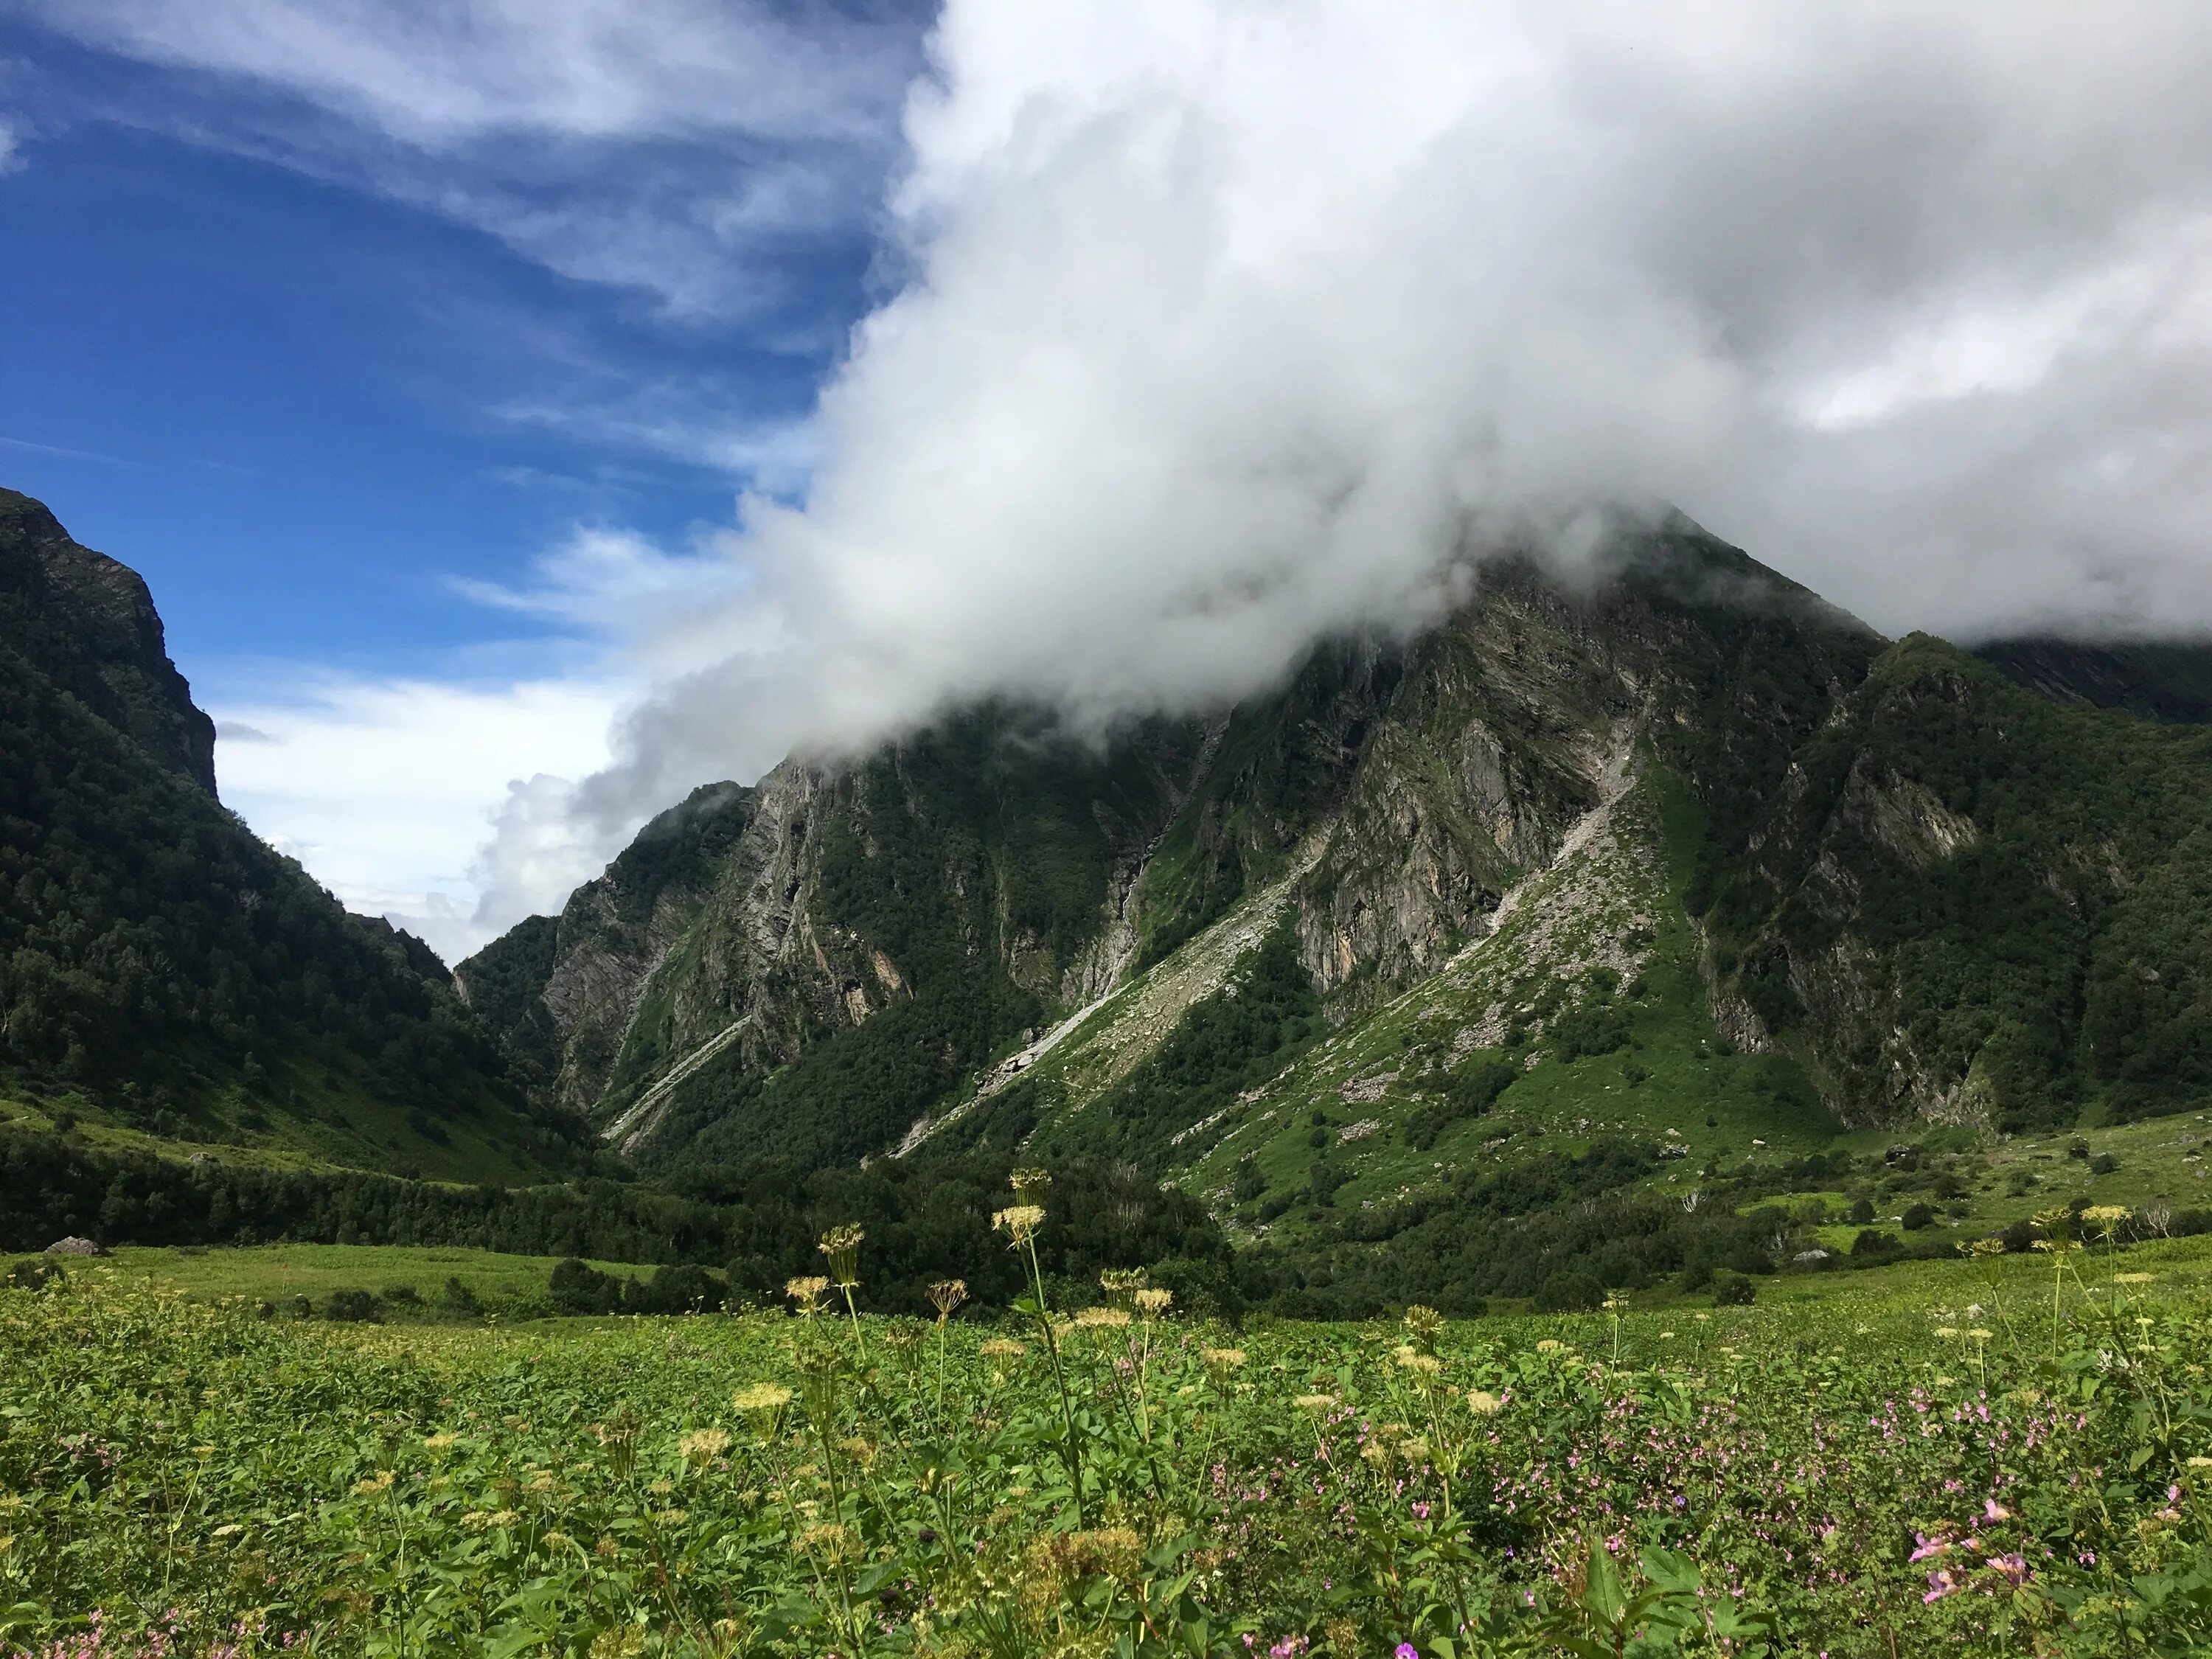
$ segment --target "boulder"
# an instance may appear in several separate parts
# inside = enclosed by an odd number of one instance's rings
[[[106,1256],[110,1253],[105,1247],[93,1241],[71,1235],[63,1238],[48,1246],[45,1254],[51,1255],[87,1257]]]

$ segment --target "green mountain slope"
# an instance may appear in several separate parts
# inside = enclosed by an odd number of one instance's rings
[[[1555,860],[1577,826],[1618,794],[1630,755],[1644,744],[1705,802],[1692,867],[1723,866],[1755,816],[1741,803],[1770,790],[1881,646],[1863,626],[1680,520],[1626,541],[1592,589],[1571,589],[1527,561],[1486,566],[1454,616],[1415,641],[1340,640],[1319,646],[1279,691],[1217,714],[1131,728],[1099,750],[1061,738],[1037,714],[979,708],[842,767],[782,766],[750,791],[712,871],[650,896],[621,862],[574,897],[549,937],[543,923],[459,969],[464,989],[528,960],[543,991],[502,1005],[502,1029],[550,1028],[564,1048],[563,1088],[647,1164],[773,1155],[832,1161],[925,1144],[957,1121],[957,1142],[999,1138],[1036,1103],[1023,1133],[1054,1115],[1048,1083],[1075,1109],[1139,1067],[1199,1007],[1218,1007],[1244,953],[1276,933],[1329,1024],[1353,1022],[1426,980],[1490,931],[1501,899]],[[605,918],[627,905],[634,931],[614,946]],[[1008,1081],[1033,1072],[1032,1086],[988,1110]]]
[[[845,764],[785,767],[652,828],[630,855],[719,823],[678,880],[654,884],[621,861],[568,907],[459,969],[467,994],[511,1032],[544,1031],[570,1098],[648,1168],[787,1159],[807,1166],[959,1152],[1108,1157],[1197,1194],[1242,1237],[1323,1251],[1415,1237],[1460,1202],[1510,1218],[1564,1202],[1696,1205],[1710,1182],[1794,1160],[1812,1170],[1838,1136],[1956,1123],[2006,1131],[2203,1108],[2212,1081],[2201,938],[2212,937],[2203,726],[2186,724],[2191,648],[2096,654],[2043,642],[1990,664],[1923,636],[1894,644],[1679,518],[1626,535],[1577,580],[1511,558],[1468,572],[1463,602],[1419,636],[1325,641],[1269,696],[1085,747],[1021,709],[976,708]],[[1516,1272],[1462,1241],[1467,1285]]]
[[[2071,1123],[2081,1112],[2128,1116],[2203,1103],[2212,1008],[2201,939],[2212,913],[2203,848],[2212,781],[2212,732],[2042,697],[1945,643],[1917,635],[1890,648],[1830,724],[1803,746],[1756,844],[1722,883],[1712,914],[1717,976],[1740,1009],[1747,1041],[1791,1048],[1816,1067],[1831,1097],[1855,1120],[1986,1121],[2010,1129]]]
[[[262,842],[214,797],[211,728],[163,652],[159,622],[135,574],[71,542],[37,502],[0,492],[0,1085],[46,1123],[66,1113],[94,1134],[229,1146],[333,1163],[479,1179],[522,1179],[585,1156],[568,1121],[533,1111],[497,1040],[451,995],[434,956],[382,922],[349,915],[296,865]]]

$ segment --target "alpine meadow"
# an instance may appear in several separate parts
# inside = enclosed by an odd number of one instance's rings
[[[0,4],[0,1659],[2176,1659],[2212,1653],[2212,24],[2143,0],[2084,20],[2045,4],[1358,9],[1337,0],[348,3]]]

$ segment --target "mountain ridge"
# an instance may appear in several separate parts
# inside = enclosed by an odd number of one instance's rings
[[[158,1145],[201,1156],[269,1158],[473,1179],[527,1180],[591,1162],[572,1118],[539,1113],[507,1051],[450,994],[445,969],[426,945],[380,919],[356,916],[219,803],[213,769],[214,727],[167,656],[159,616],[135,572],[74,542],[41,503],[0,491],[0,1091],[28,1121],[71,1131],[100,1146]]]
[[[1679,517],[1622,535],[1577,581],[1524,556],[1483,562],[1456,610],[1417,636],[1324,640],[1273,690],[1229,708],[1115,732],[1089,758],[1054,747],[1048,716],[985,704],[836,767],[786,762],[747,796],[752,854],[688,887],[613,999],[592,1007],[613,1058],[568,1096],[646,1166],[784,1158],[804,1165],[978,1146],[1127,1158],[1202,1189],[1231,1220],[1295,1197],[1300,1216],[1379,1203],[1431,1147],[1481,1160],[1486,1117],[1505,1112],[1543,1144],[1585,1145],[1600,1121],[1692,1157],[1735,1126],[1771,1126],[1804,1152],[1847,1127],[1966,1121],[2001,1128],[2181,1109],[2212,1076],[2212,1012],[2195,976],[2154,1008],[2123,993],[2153,926],[2124,890],[2142,882],[2212,915],[2189,853],[2205,760],[2179,712],[2196,662],[2186,646],[2139,649],[2124,676],[2104,647],[1985,646],[1980,657],[1920,635],[1893,641]],[[1279,1040],[1230,1017],[1279,927],[1331,1036]],[[2118,754],[2147,823],[2118,842],[2119,811],[2098,799]],[[1244,1175],[1221,1167],[1225,1136],[1257,1133],[1270,1122]],[[1367,1052],[1376,1032],[1411,1046],[1412,1065]]]
[[[839,1144],[840,1158],[898,1146],[939,1106],[1078,1011],[1153,973],[1255,894],[1296,895],[1300,960],[1339,1015],[1426,975],[1486,927],[1500,897],[1600,800],[1606,761],[1655,709],[1686,724],[1724,660],[1772,658],[1812,676],[1784,688],[1771,665],[1759,667],[1769,716],[1807,731],[1825,714],[1831,683],[1858,675],[1880,643],[1863,625],[1681,521],[1653,531],[1601,575],[1603,604],[1577,599],[1525,557],[1485,566],[1479,603],[1419,639],[1324,641],[1275,693],[1212,714],[1161,721],[1111,737],[1096,762],[1079,763],[1026,730],[1027,769],[992,757],[985,726],[1043,717],[989,708],[951,717],[948,738],[926,731],[837,770],[786,763],[758,785],[784,865],[767,888],[725,882],[722,914],[702,894],[627,985],[625,1051],[593,1107],[628,1150],[653,1160],[656,1139],[699,1133],[734,1110],[776,1145],[811,1111],[811,1089],[772,1108],[764,1098],[790,1068],[911,1000],[917,976],[888,929],[857,915],[823,872],[884,877],[883,803],[908,830],[928,793],[931,757],[949,740],[970,775],[1001,767],[996,786],[1020,812],[1057,793],[1047,818],[1065,832],[1088,817],[1120,831],[1058,867],[1072,884],[1054,923],[1024,930],[1004,925],[1024,911],[1006,860],[1013,842],[976,817],[959,827],[988,856],[975,870],[993,886],[993,925],[970,927],[963,945],[979,977],[1028,1000],[1025,1017],[970,1033]],[[743,922],[763,944],[757,978],[707,984],[701,935]],[[1684,765],[1730,781],[1754,763],[1747,744],[1682,744]],[[893,894],[951,907],[960,881],[917,865],[886,879]],[[710,1044],[721,1047],[636,1113],[639,1097]],[[1094,796],[1116,769],[1127,775],[1118,811]],[[561,918],[564,937],[602,896],[586,893]],[[1192,985],[1196,995],[1218,988],[1224,963]],[[779,1031],[761,1019],[770,1003],[786,1010]],[[497,957],[459,967],[463,984]]]

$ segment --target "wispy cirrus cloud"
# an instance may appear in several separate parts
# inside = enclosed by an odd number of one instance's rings
[[[676,318],[766,317],[789,307],[824,247],[863,240],[899,148],[898,116],[929,18],[922,8],[742,0],[472,0],[428,8],[403,0],[237,0],[216,7],[164,0],[21,0],[21,10],[45,28],[97,50],[171,72],[168,78],[105,114],[250,152],[473,225],[563,276],[645,293]]]

